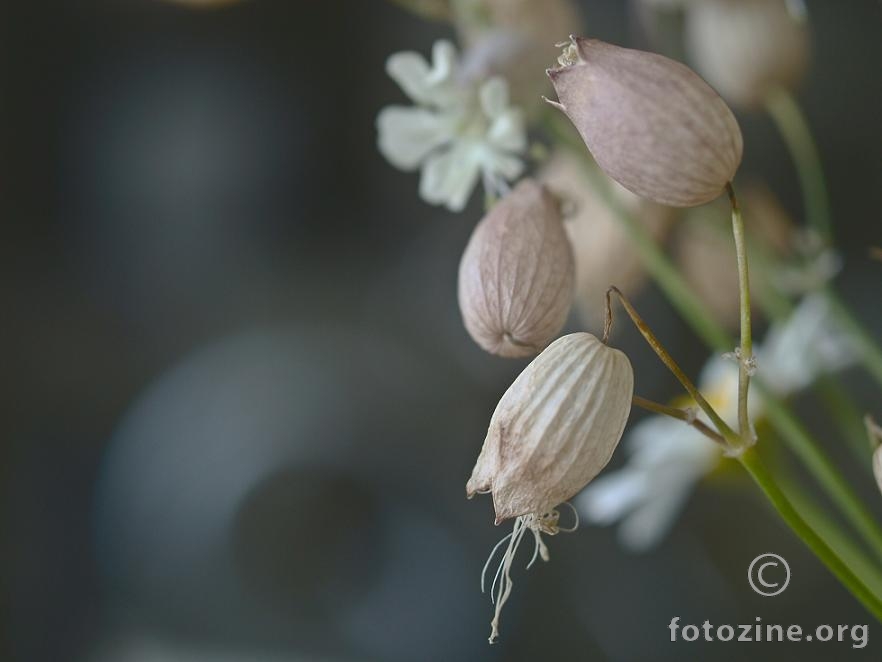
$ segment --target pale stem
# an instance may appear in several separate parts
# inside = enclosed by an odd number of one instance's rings
[[[739,437],[707,401],[694,384],[667,351],[646,323],[636,311],[622,292],[617,287],[609,287],[606,294],[606,304],[605,339],[608,335],[608,331],[611,327],[612,313],[611,296],[615,294],[635,326],[662,362],[678,380],[695,402],[710,419],[719,432],[731,446],[739,447]]]
[[[749,417],[748,406],[749,388],[753,362],[750,299],[749,272],[744,222],[732,183],[727,183],[726,187],[732,209],[732,224],[737,260],[739,287],[740,321],[740,346],[737,355],[739,366],[738,393],[738,412],[739,430],[744,444],[750,445],[754,442]]]
[[[700,420],[696,418],[695,411],[665,405],[634,394],[632,401],[633,405],[654,413],[671,417],[677,419],[686,423],[699,431],[708,438],[722,446],[724,449],[728,450],[728,445],[724,437]]]

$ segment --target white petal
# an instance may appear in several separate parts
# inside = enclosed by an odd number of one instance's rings
[[[448,119],[434,112],[419,108],[411,107],[390,106],[382,109],[377,119],[378,139],[378,148],[388,161],[402,170],[415,170],[430,152],[452,139],[452,129]]]
[[[455,143],[450,150],[430,156],[424,166],[420,183],[420,194],[423,199],[432,204],[444,204],[450,211],[462,211],[477,182],[480,169],[478,152],[471,143]]]
[[[581,494],[576,497],[574,504],[582,519],[601,525],[610,524],[620,519],[646,499],[651,497],[647,490],[650,485],[645,474],[626,468],[611,472],[596,479],[585,488]]]
[[[492,180],[501,178],[510,182],[516,179],[524,171],[524,164],[522,160],[517,157],[513,156],[484,147],[481,151],[481,166],[486,178]]]
[[[432,70],[429,77],[429,82],[436,85],[452,80],[457,67],[457,52],[453,43],[447,40],[439,40],[434,43],[432,51],[433,55],[433,63]]]
[[[415,102],[425,105],[429,97],[428,91],[430,86],[429,81],[430,70],[427,62],[419,53],[407,51],[391,54],[386,61],[386,72],[401,88],[404,93]]]
[[[494,77],[483,83],[479,90],[479,94],[481,106],[484,113],[488,118],[496,118],[507,110],[509,105],[509,94],[508,85],[504,78]]]
[[[486,136],[488,142],[496,148],[517,153],[522,153],[526,150],[527,142],[525,119],[521,111],[514,109],[498,115],[492,122]]]
[[[763,345],[757,352],[759,368],[764,379],[777,394],[784,396],[805,388],[822,374],[844,369],[858,360],[858,354],[849,336],[837,325],[828,304],[821,295],[810,295],[804,298],[788,320],[770,330]]]
[[[621,544],[632,552],[644,552],[658,545],[672,527],[692,491],[694,483],[672,482],[654,489],[653,496],[625,518],[618,531]]]

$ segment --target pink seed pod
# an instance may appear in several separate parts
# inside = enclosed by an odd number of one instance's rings
[[[559,333],[567,318],[573,298],[574,264],[572,252],[562,221],[557,201],[545,188],[533,180],[524,178],[512,191],[496,204],[476,227],[462,257],[459,270],[458,296],[460,308],[466,329],[477,344],[490,353],[505,357],[523,357],[537,354]]]
[[[575,126],[600,167],[612,178],[637,195],[669,206],[689,208],[715,199],[732,179],[741,161],[743,145],[740,129],[731,111],[719,95],[693,71],[684,65],[661,55],[619,47],[597,40],[572,37],[559,61],[562,66],[547,71],[560,101],[551,103],[564,112]]]

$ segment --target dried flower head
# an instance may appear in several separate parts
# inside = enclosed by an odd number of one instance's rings
[[[463,255],[459,270],[459,303],[465,326],[472,338],[486,351],[505,357],[522,357],[538,353],[555,337],[565,323],[572,301],[574,274],[573,256],[562,222],[558,202],[544,187],[532,180],[526,178],[493,207],[475,229]]]
[[[698,206],[717,197],[733,177],[741,161],[743,145],[740,129],[730,109],[715,91],[687,66],[660,55],[619,47],[596,40],[573,37],[559,60],[561,67],[547,70],[560,101],[551,103],[562,110],[574,124],[600,167],[611,177],[636,194],[662,204],[678,207]]]
[[[775,87],[793,88],[802,78],[807,68],[809,57],[809,38],[805,7],[800,0],[705,0],[691,4],[687,14],[686,37],[691,57],[697,69],[731,102],[748,107],[759,105]]]
[[[497,637],[501,609],[511,590],[510,567],[520,541],[528,529],[533,533],[535,541],[534,560],[537,552],[546,560],[548,556],[540,533],[553,535],[560,531],[556,506],[569,500],[606,466],[622,435],[629,415],[633,393],[633,372],[629,359],[620,351],[609,347],[589,333],[574,333],[558,339],[527,366],[502,397],[491,419],[485,442],[466,488],[470,498],[477,493],[491,493],[493,500],[497,524],[509,518],[517,518],[497,575],[501,579],[496,597],[496,611],[492,624],[491,642]]]

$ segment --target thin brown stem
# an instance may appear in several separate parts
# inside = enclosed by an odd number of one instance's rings
[[[606,295],[607,309],[611,311],[611,297],[614,293],[638,330],[662,362],[678,380],[695,402],[705,413],[720,433],[728,443],[736,448],[740,446],[740,438],[707,401],[685,373],[662,345],[656,336],[636,311],[622,292],[615,286],[608,288]]]
[[[639,407],[657,414],[668,416],[682,421],[693,427],[712,440],[727,449],[728,445],[724,437],[700,420],[696,418],[694,410],[687,410],[666,405],[647,399],[635,394],[632,399],[632,405]]]

